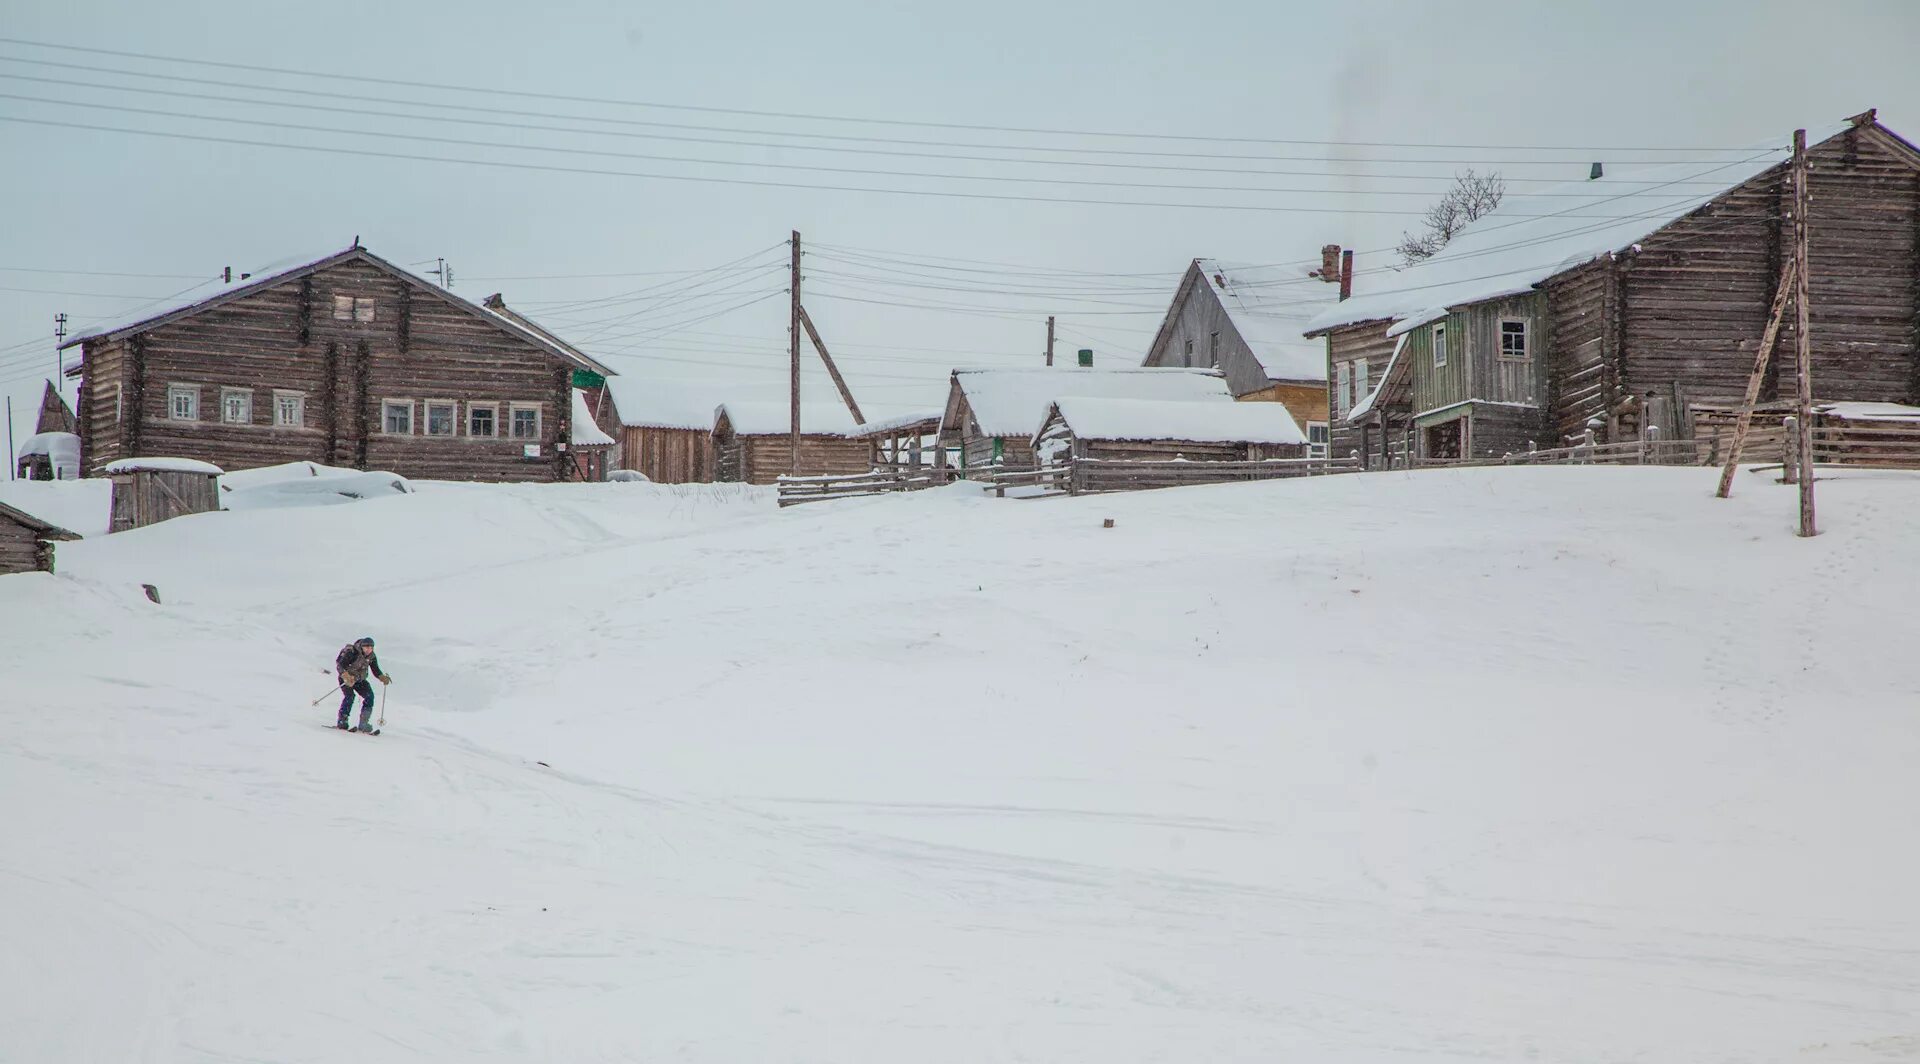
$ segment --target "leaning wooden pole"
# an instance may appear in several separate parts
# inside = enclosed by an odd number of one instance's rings
[[[1753,369],[1735,425],[1733,436],[1716,494],[1720,498],[1727,498],[1750,430],[1754,409],[1766,375],[1784,318],[1789,296],[1793,290],[1797,273],[1794,262],[1790,260],[1783,273],[1773,301],[1768,322],[1763,332]]]
[[[1812,392],[1810,359],[1808,251],[1810,236],[1808,170],[1804,128],[1794,133],[1793,177],[1794,181],[1794,246],[1793,250],[1797,357],[1797,441],[1800,470],[1799,497],[1799,536],[1809,537],[1817,534],[1814,489],[1815,482],[1812,443]]]
[[[810,317],[802,304],[798,310],[799,320],[811,342],[816,349],[835,386],[857,425],[865,424],[865,420],[848,386],[830,355]]]
[[[801,380],[800,357],[801,307],[801,237],[798,231],[791,231],[790,304],[790,474],[800,476],[801,428]]]

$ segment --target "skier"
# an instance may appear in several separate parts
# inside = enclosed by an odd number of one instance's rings
[[[391,678],[381,670],[374,650],[375,642],[372,637],[363,637],[342,648],[336,658],[336,667],[343,696],[336,725],[340,729],[371,733],[375,730],[370,723],[374,700],[374,690],[366,678],[370,671],[383,685],[390,683]],[[362,703],[358,727],[349,729],[349,721],[351,708],[356,692],[361,696]]]

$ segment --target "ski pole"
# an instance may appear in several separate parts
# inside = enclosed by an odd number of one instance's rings
[[[382,684],[382,689],[377,727],[384,728],[384,707],[388,690],[390,683]]]
[[[339,693],[342,689],[342,685],[337,685],[327,692],[313,700],[309,706],[317,706],[322,701]]]

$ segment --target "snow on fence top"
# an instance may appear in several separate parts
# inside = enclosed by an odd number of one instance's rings
[[[791,428],[791,412],[788,402],[747,401],[723,403],[713,418],[716,426],[720,415],[725,415],[735,435],[787,435]],[[806,402],[801,407],[801,429],[804,434],[852,436],[857,435],[857,427],[846,407],[840,403]]]
[[[891,417],[867,420],[858,426],[856,434],[862,436],[884,435],[909,428],[926,422],[936,422],[940,419],[942,412],[939,408],[927,408],[908,411]]]
[[[1324,281],[1304,276],[1264,278],[1254,268],[1202,257],[1195,261],[1234,327],[1270,380],[1324,381],[1328,372],[1324,344],[1303,337],[1309,321],[1335,301],[1329,298],[1311,298],[1328,287]]]
[[[1791,137],[1783,137],[1730,154],[1719,162],[1691,162],[1607,173],[1601,178],[1551,186],[1539,192],[1510,191],[1498,208],[1460,231],[1437,255],[1404,269],[1371,271],[1356,275],[1353,295],[1316,314],[1307,325],[1309,333],[1372,320],[1394,320],[1394,335],[1443,316],[1449,308],[1525,292],[1550,277],[1631,245],[1737,186],[1791,159]],[[1842,123],[1808,132],[1810,147],[1851,128]]]
[[[1068,428],[1080,439],[1101,440],[1156,441],[1162,440],[1204,443],[1305,444],[1306,438],[1283,404],[1267,402],[1230,402],[1122,399],[1086,397],[1065,397],[1053,404]]]
[[[570,442],[574,446],[612,446],[616,441],[599,427],[588,404],[584,391],[573,389]]]
[[[1210,401],[1232,405],[1233,399],[1223,376],[1210,369],[1131,367],[1102,369],[1073,367],[1014,369],[958,369],[952,374],[984,436],[1031,438],[1055,401],[1067,397],[1153,399],[1176,401]]]
[[[1845,420],[1890,421],[1911,422],[1920,421],[1920,407],[1887,402],[1833,402],[1816,406],[1816,413]]]
[[[112,462],[101,471],[107,475],[124,474],[139,472],[182,472],[221,475],[224,471],[218,466],[203,461],[173,457],[135,457]]]

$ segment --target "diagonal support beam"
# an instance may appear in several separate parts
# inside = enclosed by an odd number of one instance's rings
[[[1783,272],[1760,343],[1755,362],[1736,423],[1733,437],[1716,494],[1720,498],[1727,498],[1751,425],[1753,413],[1783,322],[1789,294],[1796,288],[1796,263],[1790,260]],[[1793,441],[1788,441],[1786,446],[1793,446]]]
[[[804,307],[800,306],[798,310],[798,317],[807,335],[818,352],[833,382],[856,424],[864,424],[865,420],[849,388],[829,353]]]

